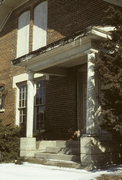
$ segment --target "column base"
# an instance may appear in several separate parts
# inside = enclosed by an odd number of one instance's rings
[[[80,140],[80,152],[81,166],[82,166],[90,170],[92,169],[105,167],[105,166],[116,163],[119,164],[119,162],[122,158],[122,152],[120,157],[121,148],[120,144],[109,140],[101,140],[101,138],[96,136],[97,137],[87,136],[82,136]],[[117,151],[116,149],[117,147]]]
[[[20,157],[34,157],[34,156],[36,149],[36,138],[21,138],[20,141]]]

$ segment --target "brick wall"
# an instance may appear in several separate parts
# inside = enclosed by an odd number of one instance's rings
[[[67,136],[69,134],[68,131],[72,129],[73,131],[77,129],[77,120],[76,122],[77,116],[77,96],[76,92],[77,90],[76,71],[75,69],[69,69],[67,72],[67,76],[62,77],[50,76],[50,80],[47,83],[47,91],[46,106],[47,104],[46,111],[46,128],[50,131],[51,129],[54,133],[56,131],[60,134],[66,132]]]
[[[104,14],[104,12],[107,8],[108,7],[108,3],[106,3],[102,0],[49,0],[48,23],[48,39],[49,43],[59,39],[63,37],[68,36],[77,31],[79,31],[83,30],[89,26],[97,25],[101,25],[102,24],[101,20]]]
[[[63,37],[70,35],[75,32],[82,30],[89,26],[94,25],[101,25],[101,19],[108,4],[101,0],[49,0],[48,3],[48,43],[50,43],[60,39]],[[17,31],[18,16],[25,10],[30,10],[31,14],[30,33],[30,52],[32,48],[32,42],[33,20],[33,9],[37,3],[44,1],[42,0],[30,0],[29,2],[15,10],[11,15],[5,26],[3,30],[0,34],[0,84],[4,83],[8,91],[5,100],[5,112],[0,114],[0,119],[3,119],[7,123],[15,121],[15,93],[12,87],[12,77],[15,75],[20,74],[26,70],[24,68],[16,67],[12,66],[11,61],[13,59],[16,57]],[[65,126],[69,127],[69,121],[71,122],[71,126],[75,127],[74,119],[76,118],[76,106],[75,97],[76,99],[75,81],[74,76],[72,77],[69,71],[69,75],[65,78],[61,77],[51,77],[50,83],[48,83],[48,91],[47,96],[48,109],[47,118],[49,123],[52,124],[51,122],[56,122],[56,126],[62,127],[65,122]]]

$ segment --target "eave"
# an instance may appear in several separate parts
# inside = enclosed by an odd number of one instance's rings
[[[109,3],[117,6],[122,7],[122,0],[103,0]]]
[[[7,0],[3,1],[3,2],[0,6],[0,32],[1,32],[8,19],[13,11],[20,6],[30,0]]]

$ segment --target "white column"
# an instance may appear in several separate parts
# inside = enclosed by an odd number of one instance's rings
[[[16,86],[15,85],[16,89],[16,125],[19,126],[20,126],[19,112],[19,108],[18,110],[19,106],[19,88]]]
[[[86,118],[86,134],[90,135],[94,135],[96,133],[95,120],[95,108],[96,104],[95,89],[95,77],[94,62],[93,62],[95,58],[95,53],[91,52],[88,52],[87,55],[87,101]]]
[[[27,121],[26,136],[28,138],[32,138],[33,136],[33,125],[34,109],[34,83],[33,81],[34,77],[34,73],[32,72],[28,72],[27,88]]]

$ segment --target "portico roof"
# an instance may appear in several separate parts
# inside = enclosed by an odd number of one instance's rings
[[[89,49],[93,49],[94,47],[93,43],[92,45],[92,40],[97,40],[97,41],[102,39],[103,40],[111,36],[110,35],[109,31],[108,33],[108,27],[101,28],[103,27],[89,27],[88,29],[83,32],[78,32],[69,37],[66,37],[60,40],[50,44],[35,51],[33,51],[28,54],[18,58],[12,60],[13,65],[19,66],[23,66],[30,70],[35,71],[33,72],[41,71],[41,70],[56,66],[69,67],[81,64],[81,58]],[[109,29],[111,29],[111,27],[109,27]],[[82,61],[84,61],[83,59],[82,57]],[[106,29],[106,28],[107,28],[107,32]]]
[[[1,31],[7,20],[10,15],[14,9],[15,9],[26,2],[30,0],[2,0],[0,4],[0,31]]]

